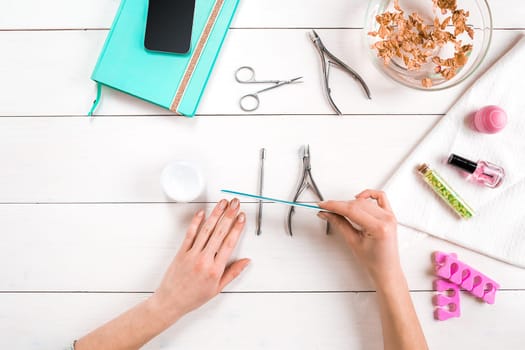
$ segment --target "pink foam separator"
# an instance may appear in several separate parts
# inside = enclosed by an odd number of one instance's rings
[[[457,259],[457,254],[448,254],[440,252],[435,252],[433,256],[436,267],[436,275],[453,283],[489,304],[494,304],[496,291],[500,288],[499,284],[490,278],[473,268]]]
[[[441,279],[434,280],[434,287],[437,291],[441,293],[436,294],[433,298],[433,303],[436,307],[434,311],[434,317],[436,320],[443,321],[456,317],[460,317],[461,313],[460,308],[460,295],[459,297],[460,288],[455,284],[445,280]]]

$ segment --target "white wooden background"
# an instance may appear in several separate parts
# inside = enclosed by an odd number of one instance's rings
[[[89,78],[119,2],[115,0],[0,0],[0,349],[58,349],[151,294],[177,249],[191,214],[201,207],[210,208],[219,197],[222,186],[251,192],[256,189],[258,148],[267,147],[266,193],[288,198],[296,184],[300,162],[297,151],[304,142],[311,145],[314,177],[327,198],[345,199],[365,188],[379,188],[403,159],[474,80],[525,32],[525,7],[520,0],[490,0],[495,22],[494,41],[485,63],[476,75],[460,86],[441,92],[421,92],[399,87],[379,74],[367,59],[360,36],[367,0],[242,0],[196,119],[175,118],[165,111],[106,88],[98,117],[90,121],[86,116],[96,90]],[[245,203],[250,221],[237,255],[254,259],[250,268],[217,299],[181,321],[145,348],[151,349],[382,349],[378,311],[372,285],[337,236],[324,236],[322,223],[310,211],[297,212],[294,238],[287,237],[284,230],[285,207],[265,205],[262,237],[254,236],[254,203]],[[524,349],[525,338],[525,271],[422,234],[409,234],[400,228],[401,256],[418,313],[432,349]],[[502,283],[495,306],[484,305],[465,295],[462,300],[463,317],[443,323],[433,321],[431,251],[451,251]],[[318,56],[306,35],[310,28],[317,28],[326,45],[362,74],[372,90],[373,101],[366,100],[354,81],[341,74],[334,76],[334,96],[346,115],[337,118],[329,108],[322,91]],[[190,204],[168,203],[159,186],[160,169],[172,159],[189,159],[200,163],[207,177],[207,191],[198,202]],[[305,82],[261,95],[261,107],[257,114],[245,115],[237,106],[238,97],[253,88],[235,84],[232,73],[240,65],[252,65],[260,78],[285,78],[303,75]]]

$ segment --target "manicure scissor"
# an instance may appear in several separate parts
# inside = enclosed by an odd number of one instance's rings
[[[271,90],[279,87],[285,85],[295,83],[299,83],[303,77],[298,77],[293,79],[285,80],[255,80],[255,72],[253,68],[248,66],[244,66],[239,68],[235,71],[235,78],[238,83],[245,84],[275,84],[269,87],[241,97],[239,101],[239,105],[242,110],[246,112],[252,112],[258,109],[260,102],[258,95],[263,92]],[[247,78],[242,78],[239,74],[243,72],[247,72],[248,74]]]

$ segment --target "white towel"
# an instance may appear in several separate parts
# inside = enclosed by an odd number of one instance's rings
[[[403,163],[386,185],[384,189],[390,197],[394,211],[400,224],[436,236],[495,258],[525,268],[525,37],[522,37],[512,48],[477,81],[467,91]],[[476,212],[471,220],[462,220],[437,197],[416,172],[417,166],[426,162],[447,181]],[[467,181],[458,169],[446,164],[446,160],[452,152],[474,161],[483,160],[502,166],[506,172],[506,177],[500,187],[493,189]],[[477,132],[468,126],[468,121],[475,111],[487,105],[498,105],[507,112],[509,119],[508,125],[499,133],[490,135]]]

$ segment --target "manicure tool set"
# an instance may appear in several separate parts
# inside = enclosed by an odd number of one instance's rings
[[[311,40],[319,54],[321,60],[321,64],[323,76],[323,88],[331,108],[339,115],[343,114],[334,101],[332,97],[332,91],[330,85],[330,69],[332,66],[340,69],[348,74],[356,80],[362,87],[368,99],[371,99],[371,95],[370,90],[364,80],[358,73],[329,51],[325,46],[316,31],[312,30],[309,34]],[[241,97],[239,101],[239,107],[246,112],[251,112],[255,111],[259,108],[260,104],[259,94],[286,85],[300,83],[303,77],[299,77],[286,80],[256,80],[255,75],[255,70],[249,66],[242,66],[236,70],[234,76],[236,81],[241,84],[273,84],[271,86],[252,93],[247,94]]]
[[[302,160],[302,172],[297,189],[291,201],[263,196],[264,168],[264,163],[266,156],[266,149],[262,148],[260,151],[260,165],[259,172],[258,195],[224,189],[221,192],[228,194],[257,200],[256,233],[259,236],[262,232],[262,206],[264,201],[281,204],[289,206],[289,208],[286,220],[286,225],[289,235],[293,236],[292,223],[293,215],[296,207],[311,209],[318,212],[321,211],[330,212],[316,205],[312,204],[298,202],[299,198],[304,191],[310,189],[319,201],[325,200],[313,178],[311,171],[311,166],[310,149],[309,145],[304,145],[300,151],[300,156]],[[329,234],[329,225],[327,224],[325,233]]]

